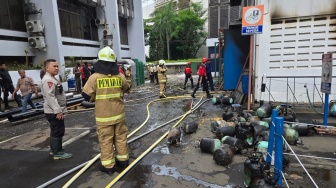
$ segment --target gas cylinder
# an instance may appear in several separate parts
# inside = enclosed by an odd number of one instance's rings
[[[230,126],[235,127],[236,124],[233,122],[227,122],[224,120],[218,120],[216,121],[211,121],[211,131],[215,133],[216,132],[218,127],[223,127]]]
[[[185,132],[183,133],[189,134],[195,132],[198,128],[198,124],[194,121],[190,121],[192,122],[184,123],[182,126],[182,130]]]
[[[229,105],[233,104],[233,98],[232,98],[228,96],[223,96],[221,99],[221,104],[225,105]]]
[[[214,105],[222,103],[221,102],[221,100],[223,96],[219,95],[217,96],[212,98],[212,102]]]
[[[235,127],[229,126],[225,127],[218,127],[217,131],[216,132],[216,136],[218,139],[222,139],[225,136],[234,136],[235,134]]]
[[[291,124],[290,127],[297,131],[300,137],[301,136],[308,136],[306,135],[310,134],[310,129],[308,125],[302,124]]]
[[[336,115],[336,101],[335,100],[331,100],[329,104],[329,113],[330,115],[335,117]]]
[[[262,153],[258,152],[253,152],[244,163],[244,185],[247,186],[251,186],[252,182],[256,181],[256,179],[262,179],[263,177],[263,173],[265,166],[265,164],[263,160],[263,156]]]
[[[232,112],[224,112],[222,115],[222,119],[226,121],[227,121],[233,117],[234,116]]]
[[[258,125],[266,127],[268,129],[269,128],[269,124],[267,122],[263,121],[251,121],[251,125],[253,126],[257,126]]]
[[[246,119],[245,118],[240,116],[241,117],[236,117],[238,118],[238,122],[246,122]]]
[[[219,148],[221,145],[222,144],[220,140],[218,139],[206,138],[202,138],[200,142],[200,147],[201,151],[205,153],[209,153],[213,154],[215,150]]]
[[[236,125],[235,130],[235,132],[236,138],[241,140],[244,141],[245,147],[247,147],[252,146],[253,142],[254,131],[252,126],[251,126],[249,122],[240,122]]]
[[[267,152],[268,146],[268,141],[258,141],[255,145],[255,151],[263,153],[263,154]]]
[[[272,121],[271,117],[267,117],[269,118],[262,118],[262,121],[266,122],[270,125]]]
[[[224,166],[229,165],[232,161],[233,155],[234,157],[234,152],[232,147],[226,144],[223,144],[222,146],[215,150],[213,159],[214,159],[217,164],[220,165]]]
[[[273,176],[274,172],[266,172],[264,171],[263,179],[258,179],[255,181],[251,183],[251,187],[256,188],[274,188],[277,182],[277,179]]]
[[[253,117],[251,116],[253,115],[247,112],[242,112],[241,116],[245,118],[247,120],[250,118],[248,117]]]
[[[263,104],[262,106],[257,109],[256,113],[259,118],[267,118],[271,116],[272,110],[272,105],[268,103]]]
[[[254,134],[254,138],[256,139],[259,135],[261,132],[268,130],[268,128],[264,126],[260,125],[255,125],[257,126],[253,126]]]
[[[291,128],[284,128],[284,136],[285,140],[289,143],[287,144],[293,145],[297,144],[298,140],[299,140],[299,136],[297,131]]]
[[[244,150],[244,143],[243,141],[233,137],[229,136],[224,136],[221,140],[222,144],[227,144],[231,146],[234,150],[234,153],[240,152],[243,148]]]
[[[250,116],[248,119],[249,122],[256,121],[260,121],[260,118],[257,116]]]
[[[268,141],[269,139],[269,131],[267,130],[268,131],[263,131],[260,133],[259,134],[257,138],[256,137],[256,141]]]

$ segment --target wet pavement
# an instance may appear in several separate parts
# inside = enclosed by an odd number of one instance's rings
[[[93,111],[73,112],[66,116],[66,134],[63,141],[67,152],[73,153],[73,158],[61,161],[54,161],[49,154],[49,129],[47,121],[41,116],[36,117],[31,120],[14,123],[4,121],[0,123],[0,159],[0,187],[36,187],[77,166],[91,159],[99,153],[99,149],[94,118]],[[211,154],[202,153],[199,147],[200,140],[205,137],[213,138],[214,134],[210,130],[210,121],[215,120],[220,120],[223,111],[220,106],[214,106],[209,100],[193,113],[187,116],[180,124],[195,121],[200,124],[198,130],[192,134],[183,134],[180,146],[169,144],[166,139],[161,142],[120,180],[116,183],[113,187],[220,187],[243,187],[244,170],[243,163],[247,157],[243,155],[235,155],[231,164],[226,167],[220,166],[215,163]],[[151,103],[148,107],[150,115],[148,121],[144,127],[131,138],[135,137],[185,113],[201,99],[199,98],[194,99],[190,98],[191,88],[185,90],[181,89],[184,79],[183,75],[169,76],[167,88],[167,96],[187,96],[183,98],[164,100],[159,100]],[[147,104],[152,101],[158,99],[158,85],[148,83],[140,87],[135,87],[132,93],[126,96],[126,120],[130,133],[146,120],[147,114]],[[293,150],[302,155],[335,158],[336,149],[333,144],[336,140],[336,136],[327,136],[315,135],[302,138],[304,145],[293,146]],[[320,187],[336,187],[336,164],[333,160],[301,158],[302,162]],[[98,160],[79,178],[69,187],[104,187],[111,182],[118,173],[109,176],[99,171],[100,164]],[[131,162],[135,159],[173,126],[175,121],[129,144]],[[293,156],[290,156],[291,163],[286,175],[289,180],[290,187],[314,187],[310,180]],[[321,115],[312,113],[307,110],[296,115],[301,122],[312,123],[312,120],[321,119]],[[73,173],[48,186],[57,188],[62,186],[75,174]],[[330,117],[329,122],[334,123],[336,118]],[[203,94],[200,88],[198,96]]]

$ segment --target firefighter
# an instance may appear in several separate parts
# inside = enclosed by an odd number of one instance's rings
[[[203,61],[204,59],[202,60],[202,64],[199,66],[198,73],[199,76],[197,84],[191,95],[194,99],[195,97],[195,95],[194,95],[199,88],[201,84],[202,86],[203,84],[203,91],[205,91],[207,95],[206,97],[208,98],[212,98],[214,96],[210,95],[207,81],[206,72],[205,63],[208,61]]]
[[[101,165],[100,170],[108,174],[113,174],[117,168],[124,168],[128,166],[129,160],[129,153],[127,143],[127,138],[128,130],[125,119],[125,114],[123,97],[124,93],[129,92],[130,86],[129,86],[125,77],[119,73],[119,68],[117,64],[117,59],[113,50],[109,47],[103,47],[98,54],[98,61],[94,65],[95,73],[91,76],[89,78],[83,89],[82,95],[86,101],[95,101],[95,116],[97,127],[97,133],[101,151]]]
[[[126,77],[127,82],[131,88],[132,82],[132,78],[131,69],[131,65],[126,65],[125,77]]]
[[[183,89],[186,89],[186,84],[188,80],[189,79],[190,79],[192,90],[194,87],[193,81],[192,74],[191,62],[188,62],[187,65],[184,70],[185,76],[185,80]]]
[[[160,61],[159,59],[159,65],[157,70],[158,74],[158,78],[160,86],[160,93],[159,97],[162,98],[166,98],[165,93],[164,95],[166,86],[167,78],[166,74],[167,68],[165,66],[165,61],[161,59]]]

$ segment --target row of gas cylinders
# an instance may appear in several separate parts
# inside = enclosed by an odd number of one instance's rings
[[[179,144],[181,142],[182,132],[185,134],[191,134],[195,132],[198,128],[198,123],[195,122],[195,121],[192,121],[185,123],[180,126],[170,129],[168,133],[167,138],[168,143],[173,144]]]

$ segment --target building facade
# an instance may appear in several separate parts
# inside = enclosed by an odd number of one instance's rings
[[[108,46],[113,47],[118,59],[138,59],[144,62],[145,58],[143,29],[142,8],[141,1],[133,0],[119,0],[115,1],[103,0],[50,0],[46,1],[36,0],[0,0],[0,39],[1,43],[0,50],[0,61],[7,63],[24,61],[26,54],[29,56],[29,60],[36,65],[40,64],[46,59],[52,58],[57,60],[62,65],[60,70],[64,72],[65,62],[74,56],[76,60],[92,60],[97,58],[98,51],[104,46]]]

